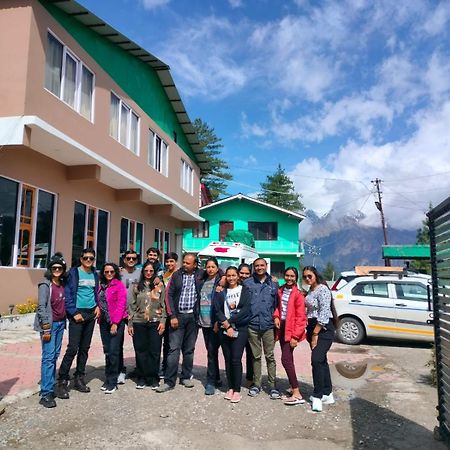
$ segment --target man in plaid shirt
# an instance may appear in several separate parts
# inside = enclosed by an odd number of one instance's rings
[[[195,385],[191,379],[193,366],[194,353],[198,330],[197,324],[200,294],[203,271],[197,267],[196,255],[187,252],[183,259],[182,269],[175,272],[172,276],[167,288],[166,303],[167,313],[170,319],[169,342],[169,352],[167,360],[167,367],[165,372],[164,383],[155,390],[160,393],[166,392],[174,388],[177,376],[180,351],[183,355],[182,370],[179,383],[190,389]]]

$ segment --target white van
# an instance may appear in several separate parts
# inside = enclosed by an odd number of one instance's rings
[[[242,263],[252,264],[254,260],[260,257],[255,249],[242,243],[216,241],[211,243],[198,253],[198,257],[203,267],[206,260],[210,257],[214,257],[218,260],[220,268],[224,270],[231,265],[238,267]]]

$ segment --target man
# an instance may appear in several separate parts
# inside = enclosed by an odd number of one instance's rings
[[[170,318],[169,343],[169,351],[164,379],[164,383],[155,391],[161,393],[173,389],[176,383],[180,351],[183,355],[182,370],[179,383],[190,389],[195,385],[191,379],[193,366],[194,352],[198,331],[197,320],[202,271],[198,269],[196,255],[188,252],[183,259],[182,269],[174,272],[169,283],[166,299],[167,314]]]
[[[69,398],[68,385],[70,378],[69,373],[73,360],[77,356],[73,387],[77,390],[84,393],[90,392],[90,388],[85,384],[85,370],[96,319],[100,316],[100,311],[97,305],[97,296],[99,281],[94,265],[95,255],[95,250],[91,248],[82,249],[80,260],[81,264],[78,268],[73,266],[69,272],[65,290],[65,301],[67,314],[69,319],[68,336],[68,345],[59,370],[57,396],[63,399]]]
[[[130,249],[124,252],[122,256],[121,273],[122,281],[126,288],[128,289],[130,285],[134,283],[138,283],[141,273],[141,269],[136,267],[138,260],[138,256],[135,251]]]
[[[160,251],[156,248],[152,247],[147,250],[146,254],[147,256],[147,260],[151,262],[153,264],[155,272],[155,275],[161,278],[161,280],[164,274],[164,268],[161,263],[159,259],[160,255]]]
[[[250,322],[249,321],[248,337],[253,356],[254,384],[249,391],[249,395],[253,397],[257,396],[261,391],[261,381],[262,377],[261,368],[261,357],[263,348],[266,361],[271,400],[280,398],[280,394],[276,387],[276,363],[274,353],[275,340],[274,331],[274,322],[273,315],[277,302],[277,294],[278,284],[273,281],[271,277],[267,272],[267,262],[262,258],[258,258],[253,262],[254,268],[253,275],[244,282],[242,293],[242,297],[248,297],[251,305]]]

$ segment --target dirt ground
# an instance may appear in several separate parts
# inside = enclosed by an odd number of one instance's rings
[[[72,448],[94,449],[98,448],[201,449],[274,449],[311,447],[315,449],[445,449],[447,445],[434,439],[433,430],[436,425],[436,390],[429,385],[429,369],[426,365],[431,354],[429,345],[388,345],[377,342],[355,347],[334,344],[330,355],[334,391],[337,401],[335,405],[325,406],[323,413],[313,413],[309,404],[287,407],[278,400],[270,400],[266,393],[251,399],[244,388],[242,402],[234,405],[223,399],[225,387],[212,396],[205,396],[203,386],[205,371],[204,364],[197,364],[194,370],[195,388],[188,389],[180,385],[168,393],[159,394],[149,389],[137,390],[131,379],[111,396],[100,391],[103,375],[102,359],[90,363],[88,379],[92,392],[86,395],[72,390],[70,400],[58,400],[58,408],[46,409],[39,405],[37,394],[8,405],[0,418],[0,447],[41,449]],[[308,349],[306,345],[300,347],[296,356],[303,364],[299,376],[302,393],[307,399],[312,391]],[[277,369],[280,389],[285,389],[289,386],[280,363]],[[197,347],[202,349],[203,343],[198,342]]]

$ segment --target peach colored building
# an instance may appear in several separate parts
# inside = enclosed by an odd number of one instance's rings
[[[22,303],[29,297],[37,297],[37,283],[42,277],[49,256],[56,251],[62,251],[69,264],[77,259],[82,248],[92,246],[97,250],[97,267],[106,260],[118,262],[120,253],[131,247],[144,256],[146,247],[157,246],[162,252],[171,251],[181,252],[183,229],[199,221],[199,176],[205,160],[192,125],[170,74],[169,67],[74,1],[3,0],[0,5],[0,313],[6,312],[10,304]]]

